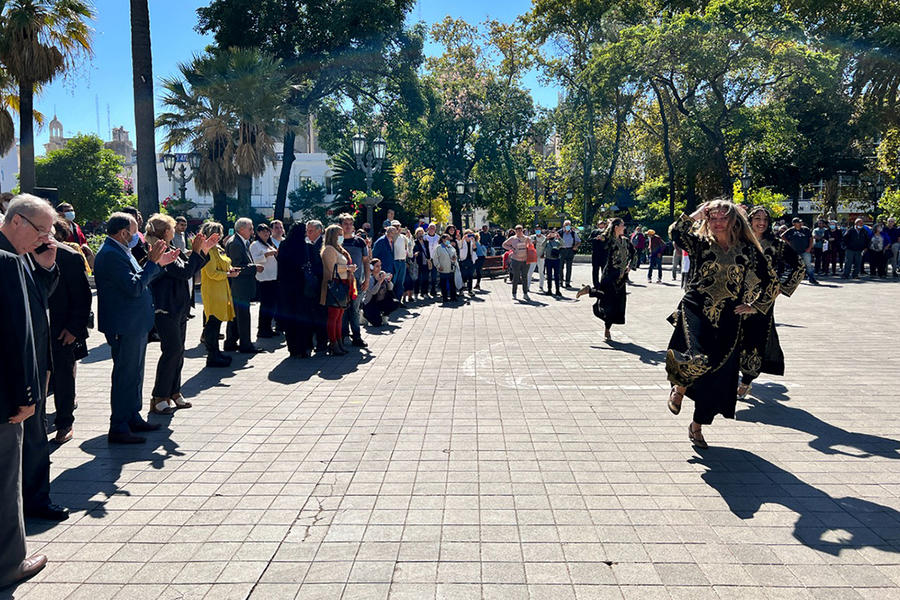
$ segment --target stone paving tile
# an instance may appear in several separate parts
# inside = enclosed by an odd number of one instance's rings
[[[199,318],[189,322],[183,389],[195,406],[166,419],[145,447],[108,448],[105,438],[108,419],[109,349],[95,332],[90,355],[79,367],[75,440],[52,452],[53,498],[73,510],[70,520],[55,526],[29,521],[29,550],[48,553],[51,563],[39,576],[0,597],[120,599],[452,599],[803,598],[895,598],[900,596],[900,424],[894,401],[900,379],[899,356],[874,344],[894,321],[900,286],[892,282],[806,284],[775,307],[789,372],[783,377],[762,376],[732,422],[719,419],[706,433],[713,448],[699,453],[686,442],[687,414],[675,419],[665,409],[664,349],[671,331],[664,319],[680,298],[676,285],[645,285],[642,270],[629,290],[628,324],[613,329],[616,342],[606,344],[588,303],[534,296],[533,306],[511,302],[507,285],[495,280],[468,307],[413,306],[382,331],[368,331],[369,350],[334,359],[291,360],[279,340],[260,340],[266,354],[235,356],[232,370],[204,370]],[[159,348],[149,346],[144,392],[149,395]],[[589,278],[586,266],[576,266],[575,281]]]

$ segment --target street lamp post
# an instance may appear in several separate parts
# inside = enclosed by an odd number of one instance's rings
[[[381,168],[386,155],[387,142],[381,137],[377,137],[371,144],[371,149],[367,151],[367,141],[360,132],[352,137],[352,150],[358,167],[365,175],[367,191],[364,203],[367,209],[367,220],[373,227],[374,211],[380,201],[372,196],[372,189],[373,177]]]
[[[200,167],[201,157],[197,152],[192,152],[187,155],[188,163],[191,169],[191,173],[186,173],[187,168],[184,163],[180,164],[178,168],[178,175],[174,175],[175,167],[177,160],[177,156],[171,153],[167,153],[162,156],[164,168],[168,176],[169,181],[175,181],[179,186],[180,200],[183,205],[186,201],[186,186],[188,182],[192,180],[196,171]]]
[[[873,221],[877,221],[879,209],[879,201],[884,191],[885,187],[883,179],[879,177],[878,181],[867,181],[867,188],[869,192],[873,208]]]
[[[460,205],[464,208],[460,216],[466,220],[466,228],[470,228],[469,220],[475,215],[470,205],[472,200],[477,192],[477,183],[472,180],[465,182],[458,180],[455,185],[455,190],[458,197],[460,197]]]
[[[538,215],[544,208],[540,205],[536,204],[529,207],[529,210],[533,212],[533,229],[536,229],[538,225]]]

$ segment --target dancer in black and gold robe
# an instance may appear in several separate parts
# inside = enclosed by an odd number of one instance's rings
[[[595,289],[585,286],[577,293],[576,298],[588,293],[596,299],[593,309],[595,316],[604,321],[606,339],[611,340],[611,325],[625,323],[626,299],[626,283],[630,265],[635,253],[635,249],[624,235],[625,227],[624,222],[621,218],[609,219],[604,230],[599,234],[599,241],[605,248],[606,261],[599,284],[599,288]]]
[[[761,372],[777,375],[784,375],[784,355],[781,349],[775,326],[773,311],[774,303],[765,313],[756,313],[745,316],[743,325],[745,332],[743,337],[740,361],[741,381],[738,387],[738,396],[743,398],[749,391],[753,380],[757,378]],[[768,212],[763,206],[756,206],[749,212],[748,217],[753,232],[761,246],[768,265],[776,274],[779,294],[790,297],[804,278],[805,266],[801,257],[783,240],[775,236],[769,227],[770,219]]]
[[[716,413],[733,419],[737,398],[735,384],[739,374],[739,358],[742,347],[744,315],[755,313],[764,314],[769,310],[777,292],[777,282],[743,214],[729,200],[717,200],[706,203],[690,216],[684,215],[670,227],[670,238],[691,256],[691,274],[684,297],[670,320],[675,326],[666,357],[666,370],[672,387],[669,399],[669,410],[675,414],[680,412],[682,399],[686,395],[695,402],[693,420],[689,428],[689,437],[696,447],[706,448],[706,443],[701,432],[701,425],[711,424]],[[700,221],[699,227],[694,231],[694,221]]]

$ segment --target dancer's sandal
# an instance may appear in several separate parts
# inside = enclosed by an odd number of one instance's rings
[[[741,399],[745,398],[752,388],[752,383],[744,384],[745,383],[740,383],[737,389],[737,396]]]
[[[165,398],[152,398],[149,413],[159,415],[171,415],[176,411],[169,403],[171,399]]]
[[[672,386],[670,392],[668,403],[668,408],[672,414],[677,415],[680,413],[683,399],[685,395],[681,392],[679,392],[676,386]]]
[[[701,429],[694,430],[692,422],[689,426],[689,439],[694,447],[701,449],[707,449],[708,445],[703,436]]]

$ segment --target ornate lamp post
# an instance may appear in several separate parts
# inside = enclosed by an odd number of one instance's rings
[[[367,141],[360,132],[352,137],[352,150],[358,167],[365,175],[367,190],[367,196],[364,202],[367,209],[367,221],[372,225],[374,217],[374,210],[380,202],[372,194],[373,175],[380,170],[386,155],[387,142],[381,137],[377,137],[371,144],[371,149],[367,151]]]
[[[742,172],[740,178],[741,191],[744,201],[744,203],[749,204],[749,199],[748,194],[752,184],[752,177],[749,172],[747,162],[745,157],[742,166]]]
[[[539,213],[543,210],[543,206],[536,204],[529,207],[529,209],[533,214],[533,229],[536,229],[538,225],[538,217]]]
[[[533,190],[534,196],[535,206],[538,202],[537,175],[537,169],[533,166],[529,166],[526,171],[526,177],[528,182],[531,186]]]
[[[880,176],[877,181],[868,181],[866,185],[869,192],[873,208],[872,215],[873,213],[873,221],[876,221],[878,217],[879,207],[879,201],[885,189],[885,185],[883,180]]]
[[[194,172],[200,167],[201,157],[197,152],[192,152],[187,155],[188,164],[193,172],[186,174],[187,168],[184,163],[180,164],[178,171],[178,176],[174,175],[175,167],[177,160],[177,156],[171,153],[167,153],[162,156],[164,168],[168,176],[169,181],[174,181],[179,184],[180,200],[183,205],[186,201],[186,184],[193,179]]]
[[[465,182],[461,180],[456,182],[455,189],[457,196],[461,198],[461,205],[464,209],[460,216],[465,219],[465,228],[470,228],[470,220],[474,215],[470,205],[471,201],[477,192],[477,183],[472,180]]]

